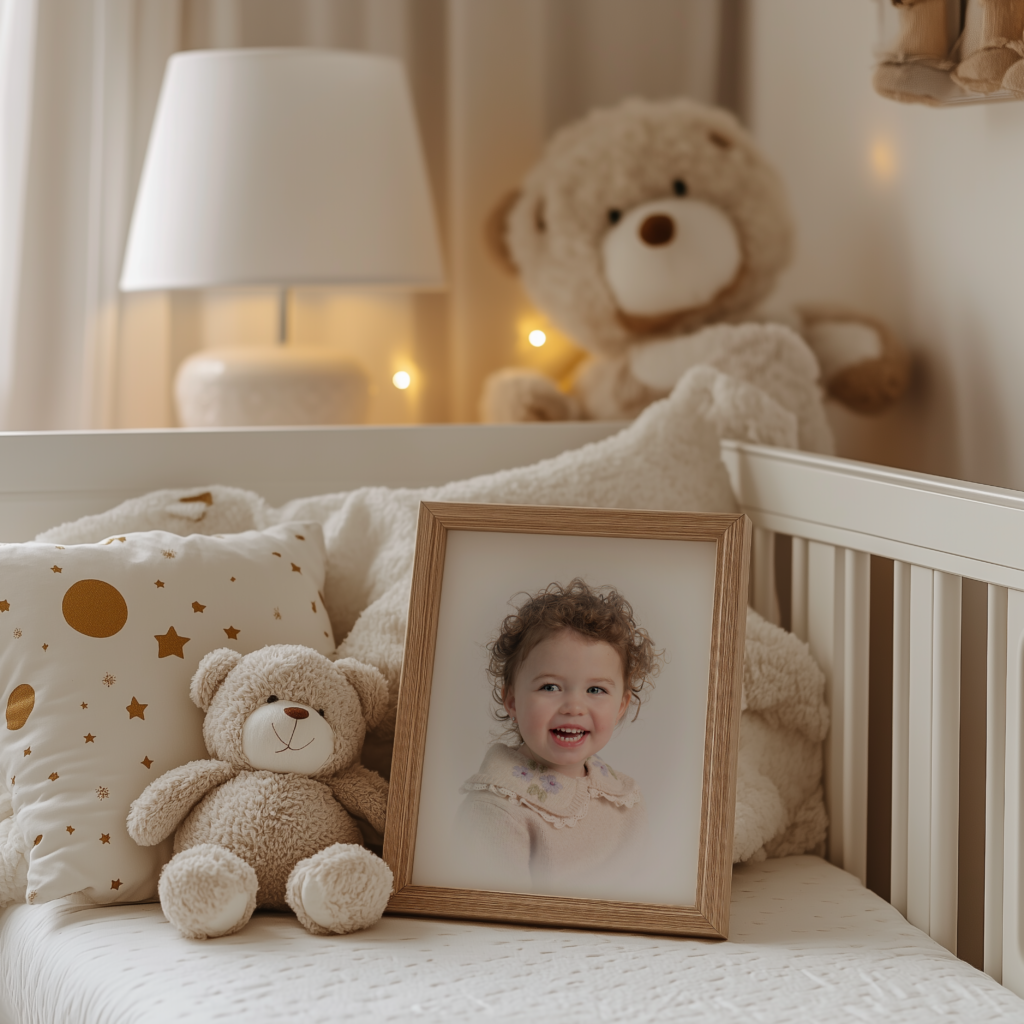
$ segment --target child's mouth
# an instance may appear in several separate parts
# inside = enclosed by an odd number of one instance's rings
[[[587,736],[589,731],[578,727],[555,727],[549,731],[554,740],[559,746],[572,748],[577,747],[582,744]]]

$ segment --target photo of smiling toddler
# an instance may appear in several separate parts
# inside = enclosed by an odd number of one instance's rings
[[[556,582],[530,597],[502,621],[498,635],[487,645],[496,718],[507,725],[508,741],[492,744],[478,771],[461,786],[465,796],[457,815],[457,832],[465,863],[483,868],[507,891],[540,891],[584,895],[605,879],[612,881],[643,847],[648,822],[643,797],[634,779],[606,764],[599,756],[632,706],[636,717],[653,684],[660,658],[648,633],[635,622],[631,606],[615,589],[592,587],[578,577],[564,586]]]

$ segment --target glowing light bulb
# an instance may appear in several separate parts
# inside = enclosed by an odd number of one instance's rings
[[[392,378],[393,385],[400,390],[405,390],[411,385],[411,377],[409,373],[405,371],[397,371]]]
[[[869,153],[869,158],[871,166],[876,178],[882,182],[888,182],[895,177],[898,169],[897,164],[897,155],[894,148],[888,140],[880,138],[872,142]]]
[[[534,347],[540,347],[544,345],[546,341],[546,335],[544,331],[537,329],[530,331],[528,337],[529,343]]]

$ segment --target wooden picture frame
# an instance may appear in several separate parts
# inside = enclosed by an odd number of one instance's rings
[[[383,855],[396,877],[389,913],[725,938],[728,931],[740,700],[751,526],[745,515],[424,502],[420,507],[412,592],[401,683]],[[486,666],[486,635],[458,635],[485,602],[480,585],[502,594],[503,571],[514,582],[535,563],[534,576],[563,563],[572,568],[587,563],[592,584],[616,583],[600,578],[606,565],[635,581],[651,580],[650,606],[689,636],[677,674],[706,664],[706,680],[670,682],[662,699],[656,685],[652,701],[691,701],[685,708],[705,708],[703,723],[695,713],[647,715],[653,729],[689,729],[697,743],[647,743],[653,765],[647,776],[663,786],[680,782],[659,818],[665,829],[682,830],[677,863],[671,842],[651,847],[652,856],[669,857],[662,874],[670,881],[651,898],[596,898],[462,886],[440,853],[451,825],[433,804],[456,799],[447,780],[437,791],[429,789],[437,772],[453,772],[445,760],[456,745],[447,731],[465,735],[448,713],[431,724],[429,715],[473,703],[466,713],[479,716],[478,701],[494,702],[480,665]],[[659,751],[670,758],[687,758],[695,779],[664,781]],[[469,658],[474,669],[435,680],[434,670],[456,658]],[[622,877],[625,890],[640,885],[647,865],[638,865],[637,878]],[[670,652],[675,627],[653,640]],[[513,606],[486,610],[496,626]],[[637,608],[637,595],[622,592]]]

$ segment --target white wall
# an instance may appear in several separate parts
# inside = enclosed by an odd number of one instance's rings
[[[877,419],[837,416],[841,454],[1024,490],[1024,405],[1017,393],[1024,376],[1024,102],[937,109],[883,100],[870,86],[877,14],[870,0],[749,0],[748,113],[756,137],[786,178],[798,230],[798,256],[780,286],[785,300],[840,302],[880,316],[896,329],[918,358],[919,370],[912,393],[898,408]]]

